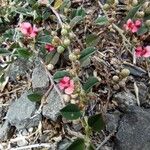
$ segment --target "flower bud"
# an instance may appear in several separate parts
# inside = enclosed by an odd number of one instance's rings
[[[118,82],[119,81],[119,77],[116,75],[114,75],[112,79],[113,79],[114,82]]]
[[[145,24],[146,24],[146,26],[150,28],[150,20],[147,20]]]
[[[123,80],[119,82],[119,86],[123,88],[127,85],[126,84],[124,80]]]
[[[65,29],[62,29],[61,31],[61,35],[66,36],[68,33],[69,32]]]
[[[125,77],[129,76],[130,72],[130,70],[128,69],[122,69],[120,73],[121,76],[125,78]]]
[[[108,9],[109,11],[110,5],[106,3],[107,4],[103,5],[103,9],[107,11]]]
[[[68,103],[70,100],[70,96],[66,94],[63,94],[63,98],[66,103]]]
[[[63,43],[65,46],[69,46],[71,42],[70,41],[69,39],[64,39]]]
[[[73,94],[72,93],[71,98],[76,99],[78,96],[78,94]]]
[[[138,0],[132,0],[132,6],[136,6],[138,4]]]
[[[74,48],[74,54],[76,55],[80,55],[80,49],[76,48],[75,50]]]
[[[48,70],[53,70],[54,69],[54,65],[52,64],[48,64],[47,67]]]
[[[72,32],[69,33],[69,38],[74,39],[76,35]]]
[[[144,11],[140,11],[136,13],[136,16],[139,18],[143,18],[145,14]]]
[[[147,9],[148,5],[149,7],[150,2],[146,2],[143,4],[143,8],[144,10]]]
[[[77,60],[77,56],[72,53],[70,55],[69,53],[69,58],[72,62],[73,61]]]
[[[76,104],[76,103],[75,99],[71,99],[70,102],[72,104]]]
[[[57,32],[55,31],[51,31],[51,35],[54,36],[58,35],[57,34]]]
[[[57,48],[57,52],[61,54],[62,53],[64,52],[65,48],[62,46],[58,46]]]
[[[117,84],[113,85],[113,87],[114,90],[119,90],[120,88],[121,87]]]
[[[150,13],[150,6],[146,8],[145,13],[149,15]]]
[[[60,38],[58,36],[54,36],[53,38],[54,42],[59,43],[60,43]]]

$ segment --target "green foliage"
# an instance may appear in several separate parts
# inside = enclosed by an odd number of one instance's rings
[[[144,3],[140,3],[140,4],[132,8],[128,13],[125,19],[126,22],[128,19],[133,19],[138,11],[141,7],[143,4]]]
[[[89,92],[93,86],[97,84],[99,81],[97,78],[93,77],[89,77],[85,84],[83,85],[83,89],[87,92]]]
[[[59,80],[65,76],[69,76],[69,72],[65,70],[61,70],[63,71],[57,71],[53,76],[54,81],[58,82]]]
[[[80,59],[80,61],[81,63],[85,61],[87,59],[96,51],[96,48],[92,47],[89,47],[85,49],[81,52]]]
[[[85,150],[85,146],[84,139],[79,139],[79,138],[75,140],[66,150]]]
[[[31,57],[33,53],[28,50],[29,49],[23,48],[18,48],[16,49],[17,53],[18,56],[23,58],[28,59]]]
[[[105,16],[100,16],[102,17],[98,17],[95,21],[96,24],[99,25],[107,25],[109,23],[107,17]]]
[[[148,28],[144,25],[140,27],[137,33],[138,36],[139,34],[139,36],[144,34],[148,32]]]
[[[34,93],[30,94],[27,96],[30,101],[36,102],[40,102],[42,98],[43,95],[39,93],[33,92]]]
[[[63,117],[69,120],[74,120],[78,119],[81,115],[80,109],[76,106],[78,105],[73,104],[69,104],[62,109],[60,111]]]
[[[97,115],[90,116],[88,119],[88,124],[94,131],[98,131],[98,132],[102,130],[103,128],[104,130],[105,124],[104,122],[101,114],[95,114]]]

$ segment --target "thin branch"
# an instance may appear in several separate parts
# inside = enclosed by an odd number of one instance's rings
[[[16,148],[12,148],[9,150],[21,150],[35,148],[43,147],[48,148],[52,148],[52,144],[46,143],[42,143],[40,144],[36,144],[25,146],[20,147]]]
[[[57,18],[58,21],[61,27],[63,26],[63,23],[60,17],[60,16],[54,8],[50,5],[49,6],[50,8]]]
[[[98,150],[111,138],[114,134],[114,132],[113,132],[109,134],[104,140],[96,149],[97,150]]]

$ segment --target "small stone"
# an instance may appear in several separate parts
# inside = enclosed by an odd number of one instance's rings
[[[54,121],[56,121],[59,113],[61,111],[59,110],[63,108],[62,102],[59,95],[58,95],[57,91],[53,88],[48,96],[46,100],[47,102],[48,103],[44,105],[42,111],[43,116],[44,116]]]
[[[114,149],[117,150],[149,150],[150,146],[150,128],[149,124],[150,120],[150,109],[143,109],[137,106],[133,106],[129,108],[128,111],[124,114],[119,122],[118,131],[116,134],[115,146]]]
[[[0,128],[0,141],[7,140],[7,134],[10,128],[9,122],[6,120],[2,126]]]
[[[26,91],[25,90],[24,94],[21,95],[21,97],[11,104],[9,108],[5,118],[6,118],[7,122],[8,120],[9,122],[12,126],[14,126],[19,130],[29,127],[33,126],[37,126],[40,119],[40,115],[34,116],[36,117],[30,118],[35,114],[36,108],[36,104],[35,102],[31,102],[28,98],[29,97],[27,97],[29,93]]]
[[[28,141],[24,139],[20,139],[22,140],[17,141],[17,145],[20,146],[24,146],[28,145]]]
[[[44,93],[47,89],[49,86],[49,78],[47,74],[46,75],[46,71],[45,68],[41,65],[43,64],[38,64],[36,68],[33,70],[32,77],[32,85],[33,89],[39,92],[43,92]]]
[[[120,117],[121,113],[118,111],[114,111],[116,112],[108,113],[105,115],[106,119],[106,130],[110,132],[110,133],[117,130],[118,124]]]
[[[117,102],[118,106],[118,107],[123,108],[129,108],[127,107],[136,105],[136,100],[135,95],[133,95],[130,91],[126,90],[128,91],[123,91],[118,93],[113,96],[113,100]]]

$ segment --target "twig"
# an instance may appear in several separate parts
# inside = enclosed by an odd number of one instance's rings
[[[57,18],[58,21],[61,27],[63,26],[63,23],[60,17],[60,16],[54,8],[50,5],[49,6],[50,8]]]
[[[40,144],[36,144],[25,146],[20,147],[16,148],[12,148],[9,150],[22,150],[26,149],[37,148],[41,147],[50,148],[51,147],[52,149],[52,144],[46,143],[42,143]]]
[[[111,138],[114,134],[114,132],[110,133],[107,137],[106,136],[103,142],[95,149],[98,150]]]
[[[134,87],[136,98],[138,106],[140,106],[139,94],[139,90],[137,86],[136,82],[134,82]]]

